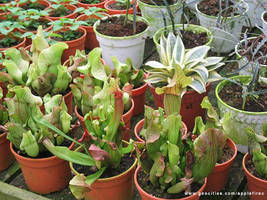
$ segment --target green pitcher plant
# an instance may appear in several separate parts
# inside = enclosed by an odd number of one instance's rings
[[[266,148],[267,140],[267,122],[266,122],[262,124],[262,130],[263,134],[257,134],[253,128],[249,127],[246,130],[248,137],[248,143],[249,153],[252,157],[252,160],[255,166],[255,169],[259,176],[260,175],[263,179],[267,179],[267,146]]]
[[[78,142],[74,140],[79,146],[77,151],[72,151],[65,147],[54,146],[49,140],[44,141],[46,149],[47,147],[51,153],[60,158],[76,164],[90,167],[93,169],[98,169],[93,174],[86,176],[83,174],[76,174],[70,182],[70,189],[74,196],[78,199],[84,198],[85,192],[89,190],[92,183],[100,177],[106,169],[113,167],[114,168],[118,167],[124,154],[127,154],[133,151],[134,147],[133,143],[131,142],[125,147],[123,146],[122,137],[125,127],[122,118],[124,109],[123,96],[123,92],[119,87],[118,80],[111,77],[108,77],[104,84],[103,89],[93,96],[94,100],[98,105],[95,110],[91,110],[84,116],[86,129],[82,137]],[[57,131],[58,134],[65,135],[61,131],[52,126],[44,120],[39,120],[40,123]],[[93,116],[95,112],[96,116]]]
[[[104,95],[106,94],[99,93],[105,85],[105,81],[110,77],[119,78],[120,81],[119,84],[124,91],[129,91],[123,93],[124,107],[125,111],[129,109],[131,105],[130,96],[132,88],[129,81],[130,77],[131,65],[126,67],[118,62],[116,58],[112,58],[116,61],[118,67],[116,72],[111,69],[111,67],[106,65],[101,62],[101,58],[102,52],[101,48],[94,48],[86,57],[81,51],[77,51],[75,56],[70,59],[70,63],[69,72],[74,73],[76,72],[76,76],[73,80],[73,83],[70,84],[70,87],[74,96],[74,100],[77,106],[83,115],[87,114],[90,110],[96,111],[95,108],[99,106],[96,102],[96,100],[100,95]],[[139,73],[136,73],[132,79],[133,81],[137,82],[137,79],[141,79]],[[122,82],[122,80],[126,80],[126,78],[129,82]],[[77,76],[77,72],[79,73]]]
[[[181,116],[176,114],[165,116],[162,109],[156,110],[147,106],[145,108],[145,119],[146,129],[143,133],[145,139],[145,143],[135,143],[138,159],[142,169],[155,189],[160,189],[160,191],[169,193],[170,194],[176,194],[183,191],[190,192],[191,190],[191,184],[194,182],[203,184],[204,178],[208,176],[213,169],[217,161],[218,153],[218,149],[225,140],[225,136],[220,129],[212,128],[202,131],[194,141],[188,136],[191,134],[184,133],[181,131],[182,125]]]
[[[8,109],[9,121],[5,125],[9,132],[7,137],[12,143],[16,149],[27,155],[31,157],[37,157],[40,152],[47,151],[44,147],[42,143],[44,139],[49,139],[53,144],[57,145],[61,145],[64,139],[64,137],[58,134],[45,126],[40,124],[36,122],[36,119],[41,120],[45,120],[65,133],[65,134],[69,132],[72,117],[67,113],[67,108],[62,95],[56,95],[51,97],[48,93],[44,99],[44,105],[41,98],[32,94],[30,89],[25,86],[15,86],[9,89],[8,97],[5,100]],[[40,107],[43,105],[45,109],[45,113],[43,114]]]
[[[164,94],[164,107],[167,114],[176,113],[180,113],[181,101],[182,97],[189,88],[193,89],[200,94],[206,92],[206,83],[219,80],[221,77],[215,70],[223,66],[222,57],[208,57],[207,54],[211,47],[205,45],[196,47],[189,50],[185,49],[183,42],[179,35],[175,36],[172,31],[167,35],[167,39],[163,34],[160,39],[160,62],[154,61],[149,61],[145,64],[152,68],[148,70],[149,76],[146,81],[151,84],[157,84],[161,86],[156,87],[156,94]]]
[[[18,85],[27,86],[31,88],[34,92],[40,96],[43,96],[48,93],[53,95],[65,92],[68,86],[72,79],[71,74],[67,71],[67,67],[61,65],[61,57],[64,50],[68,48],[68,46],[66,43],[60,42],[54,44],[50,46],[47,42],[44,37],[43,31],[41,26],[39,25],[37,33],[35,37],[32,41],[31,52],[32,55],[29,55],[26,51],[22,49],[18,50],[14,48],[9,49],[5,51],[5,59],[3,63],[5,67],[7,72],[1,73],[0,81],[8,81],[12,85]]]

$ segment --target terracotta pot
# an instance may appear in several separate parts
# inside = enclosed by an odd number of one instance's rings
[[[250,200],[266,200],[267,188],[267,181],[256,177],[249,172],[245,164],[249,157],[249,155],[247,152],[244,157],[242,162],[243,168],[244,171],[247,179],[248,189],[248,191],[252,193],[252,195],[250,195]],[[258,193],[264,194],[262,195],[258,195],[254,194],[257,192]]]
[[[72,13],[65,16],[58,17],[54,17],[50,16],[50,15],[45,18],[47,18],[53,21],[60,20],[60,18],[66,18],[75,19],[77,17],[77,13],[74,13],[74,11],[75,11],[77,7],[73,5],[69,4],[66,4],[64,5],[67,9],[72,11]]]
[[[90,191],[86,193],[85,198],[85,200],[109,200],[107,199],[121,200],[132,199],[134,190],[133,183],[133,177],[134,173],[137,163],[137,158],[130,168],[121,174],[112,177],[106,178],[100,178],[95,181],[91,186]],[[76,174],[80,174],[72,167],[72,163],[70,163],[71,168],[75,175]]]
[[[51,3],[49,1],[45,0],[38,0],[37,2],[42,5],[46,6],[45,10],[46,9],[47,9],[51,7]],[[26,4],[28,3],[23,3],[21,4],[17,4],[17,7],[21,7]]]
[[[137,179],[137,175],[140,169],[140,166],[138,166],[134,174],[134,182],[137,189],[142,199],[143,200],[168,200],[170,199],[158,198],[149,194],[142,189],[138,183]],[[205,178],[204,184],[202,186],[198,191],[194,193],[190,196],[184,198],[174,199],[172,200],[198,200],[200,196],[200,193],[202,193],[205,187],[207,182],[207,178]]]
[[[9,140],[6,139],[7,135],[7,133],[4,133],[0,134],[0,172],[9,167],[12,162],[13,162],[14,158],[11,152],[9,147],[10,143]]]
[[[131,118],[133,114],[134,107],[135,105],[133,99],[131,99],[131,103],[132,103],[130,110],[127,113],[123,114],[122,118],[125,124],[126,128],[126,129],[123,134],[123,140],[128,141],[129,141],[130,137],[131,120]],[[74,111],[75,109],[75,113],[79,120],[84,130],[86,129],[86,127],[84,121],[84,117],[78,112],[78,108],[76,104]]]
[[[14,151],[12,143],[10,143],[10,148],[12,153],[15,157],[21,168],[27,186],[31,191],[36,192],[42,194],[47,194],[52,192],[59,191],[67,186],[71,177],[71,173],[70,168],[68,162],[60,159],[55,156],[53,156],[46,158],[37,159],[24,157],[18,154]]]
[[[99,44],[96,38],[95,32],[93,30],[93,26],[80,26],[86,30],[86,31],[85,48],[88,49],[92,49],[96,47],[99,47]],[[82,15],[81,15],[75,20],[80,21],[84,21],[90,18],[102,19],[99,17],[94,15],[90,16],[88,16],[84,14]],[[104,13],[100,13],[103,14],[105,16],[107,15]]]
[[[182,98],[181,108],[180,113],[182,117],[182,121],[187,125],[188,131],[192,131],[194,127],[195,119],[197,116],[201,116],[203,120],[206,114],[206,110],[202,109],[200,105],[203,99],[208,93],[210,89],[211,84],[209,82],[206,87],[206,92],[202,94],[200,94],[193,90],[189,91],[186,92]],[[151,84],[148,84],[150,90],[154,97],[155,105],[157,108],[160,107],[164,107],[163,105],[164,95],[160,95],[156,94],[155,89]]]
[[[68,91],[68,93],[64,95],[64,100],[66,105],[68,109],[68,114],[72,115],[73,111],[72,112],[73,102],[73,95],[71,90],[69,93]]]
[[[228,178],[229,170],[235,159],[237,155],[237,148],[235,144],[231,139],[227,139],[227,143],[226,144],[230,149],[234,150],[234,154],[232,158],[229,160],[225,162],[220,164],[216,164],[213,170],[209,175],[207,178],[207,184],[205,188],[205,191],[210,192],[214,192],[221,191],[225,186],[227,182]]]
[[[134,106],[133,116],[139,115],[140,114],[144,112],[145,99],[145,95],[148,84],[148,83],[145,82],[144,85],[143,85],[138,88],[132,90],[132,97],[134,101],[135,107]],[[146,78],[147,76],[145,73],[144,77]]]
[[[77,2],[77,7],[85,7],[83,8],[95,7],[104,8],[104,5],[107,0],[101,0],[101,3],[93,4],[91,4],[81,3],[81,0],[79,0],[78,4]]]
[[[7,48],[0,48],[0,52],[4,51],[10,48],[14,48],[19,49],[21,47],[25,47],[26,43],[25,45],[26,41],[26,38],[24,37],[20,43],[14,46]],[[4,35],[0,35],[1,40],[3,37],[6,37]]]
[[[117,2],[116,0],[109,0],[105,2],[104,7],[108,12],[109,15],[122,14],[126,14],[126,10],[116,10],[109,7],[109,5],[113,4]],[[129,14],[133,14],[134,13],[134,9],[132,8],[131,7],[128,11]],[[138,1],[136,4],[136,8],[138,8]],[[134,4],[134,1],[132,1],[132,4]]]
[[[31,33],[36,34],[37,32],[37,30],[33,31],[29,31],[25,29],[18,28],[18,31],[23,34],[27,32],[33,32]],[[26,41],[25,46],[31,45],[32,43],[32,39],[30,38],[26,38]],[[48,23],[52,21],[51,20],[44,17],[40,17],[40,20],[43,21],[48,21]],[[52,28],[53,26],[51,25],[42,31],[47,32],[49,32]]]
[[[136,138],[138,142],[143,142],[143,143],[145,142],[139,135],[140,132],[143,127],[144,123],[144,119],[143,119],[139,121],[136,125],[134,129],[134,133]],[[182,121],[183,129],[183,134],[186,134],[187,132],[187,127],[185,123],[183,122]]]
[[[68,45],[68,49],[64,50],[63,54],[62,55],[61,62],[63,63],[67,60],[68,60],[69,57],[73,55],[74,56],[76,52],[77,48],[79,50],[84,50],[84,46],[86,35],[86,30],[81,27],[80,28],[79,26],[78,31],[83,33],[83,35],[79,38],[74,40],[68,41],[63,41]],[[63,29],[63,31],[68,31],[65,29]]]

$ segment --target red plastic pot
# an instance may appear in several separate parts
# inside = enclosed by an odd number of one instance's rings
[[[45,17],[53,21],[60,20],[60,18],[64,18],[75,19],[77,17],[77,13],[74,13],[74,11],[75,11],[77,7],[73,5],[69,4],[66,4],[64,5],[67,9],[72,11],[72,13],[65,16],[59,17],[55,17],[49,16]]]
[[[91,186],[87,193],[85,195],[85,200],[110,200],[108,199],[117,200],[125,200],[132,199],[134,190],[133,183],[133,177],[134,173],[137,163],[137,158],[128,170],[118,175],[112,177],[106,178],[100,178],[95,181]],[[70,163],[70,168],[71,166],[72,171],[75,175],[79,175],[79,174],[73,167],[72,163]]]
[[[70,168],[68,162],[60,159],[55,156],[50,157],[46,158],[37,159],[24,157],[18,154],[14,151],[12,143],[10,143],[10,149],[12,153],[15,157],[20,166],[26,183],[28,187],[31,191],[36,192],[42,194],[46,194],[57,191],[61,190],[67,186],[71,177],[71,173]]]
[[[20,43],[14,46],[7,48],[0,48],[0,52],[4,51],[10,48],[14,48],[19,49],[21,47],[25,47],[26,40],[25,36]],[[5,37],[4,35],[0,35],[0,37],[1,39]]]
[[[227,139],[227,143],[226,144],[230,149],[234,150],[234,154],[232,158],[229,160],[225,162],[220,164],[216,164],[213,170],[209,175],[207,178],[207,184],[205,190],[205,191],[209,192],[213,192],[220,191],[224,188],[227,182],[230,168],[234,161],[237,155],[237,148],[235,144],[231,139]]]
[[[149,194],[142,189],[138,183],[137,179],[137,175],[140,169],[140,166],[138,166],[134,174],[134,182],[137,189],[142,199],[143,200],[169,200],[171,199],[158,198]],[[207,178],[205,178],[204,184],[202,186],[198,191],[194,193],[190,196],[184,198],[174,199],[172,200],[198,200],[205,187],[207,182]]]
[[[38,0],[37,2],[42,5],[46,6],[45,10],[46,9],[47,9],[51,7],[51,3],[49,1],[45,0]],[[23,3],[21,4],[17,4],[17,7],[21,7],[26,4],[28,3]]]
[[[107,0],[101,0],[101,3],[93,4],[81,3],[81,0],[79,0],[78,4],[77,2],[77,7],[85,7],[83,8],[95,7],[104,8],[104,5]]]
[[[192,131],[194,127],[195,119],[197,116],[201,116],[203,120],[204,119],[206,114],[206,110],[201,108],[201,103],[203,99],[208,93],[210,89],[210,83],[208,83],[206,87],[206,92],[202,94],[200,94],[193,90],[189,91],[186,92],[182,98],[181,109],[180,113],[182,117],[182,121],[186,123],[188,130],[188,131]],[[160,107],[164,108],[163,104],[164,96],[165,95],[160,95],[156,94],[155,89],[151,84],[148,84],[150,90],[154,97],[155,105],[157,108]]]
[[[247,179],[248,189],[248,191],[252,193],[252,195],[250,195],[250,199],[253,200],[266,200],[267,188],[267,181],[256,177],[250,173],[246,167],[246,163],[249,157],[249,155],[247,152],[244,157],[242,162],[243,168],[244,171]],[[255,193],[260,193],[264,195],[258,195]]]
[[[10,166],[10,165],[14,160],[14,158],[11,152],[9,147],[10,143],[9,140],[6,139],[7,135],[7,133],[3,133],[1,134],[0,135],[0,172],[4,170]]]
[[[93,26],[80,26],[86,30],[86,31],[85,48],[88,49],[92,49],[96,47],[99,47],[99,44],[97,39],[96,38],[95,32],[93,30]],[[84,14],[82,15],[81,15],[75,20],[80,21],[84,21],[90,18],[101,19],[99,16],[91,15],[93,16],[88,16]],[[105,16],[106,14],[104,13],[100,13],[103,14]]]
[[[130,137],[131,120],[131,118],[133,114],[134,107],[135,105],[133,99],[131,99],[131,103],[132,103],[130,110],[127,113],[123,114],[122,119],[124,122],[125,123],[126,129],[123,134],[123,140],[128,141],[129,141]],[[81,124],[83,129],[85,130],[86,128],[84,121],[84,117],[78,112],[78,108],[76,104],[74,111],[75,109],[75,113],[79,120]]]
[[[126,14],[126,10],[116,10],[111,8],[110,5],[115,3],[118,1],[114,0],[109,0],[104,4],[104,8],[108,10],[108,14],[111,15],[122,14]],[[134,10],[133,8],[130,8],[128,11],[129,14],[133,14]],[[136,4],[136,8],[138,8],[138,1]],[[132,1],[132,4],[134,4],[134,1]]]
[[[36,34],[37,32],[37,30],[33,31],[29,31],[25,29],[18,28],[18,31],[23,34],[27,32],[33,32],[31,33]],[[32,44],[32,39],[30,38],[26,38],[26,41],[25,46],[28,46]],[[52,21],[51,20],[44,17],[41,17],[40,20],[44,21],[48,21],[48,23]],[[52,25],[51,25],[42,31],[47,32],[48,32],[52,29]],[[27,20],[26,18],[25,20]]]
[[[63,52],[61,60],[63,64],[70,56],[74,56],[76,52],[76,50],[84,50],[85,45],[86,31],[86,30],[81,27],[80,28],[79,26],[78,31],[83,33],[83,35],[79,38],[74,40],[68,41],[63,41],[68,45],[68,49],[64,50],[64,52]],[[63,31],[67,31],[65,28]]]
[[[134,133],[136,138],[138,142],[143,142],[143,143],[145,142],[139,135],[140,132],[143,127],[144,123],[144,119],[143,119],[139,121],[136,125],[134,129]],[[187,132],[187,128],[185,123],[183,122],[182,121],[183,129],[183,134],[186,134]]]
[[[145,83],[145,84],[138,88],[132,90],[132,97],[134,101],[135,107],[134,106],[133,116],[139,115],[140,114],[144,112],[145,99],[145,95],[148,84],[149,83]],[[145,79],[147,75],[145,73]]]

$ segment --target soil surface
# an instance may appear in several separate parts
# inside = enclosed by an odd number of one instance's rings
[[[36,157],[31,157],[26,154],[27,153],[22,152],[18,149],[17,149],[13,146],[14,151],[18,154],[24,157],[29,158],[38,159],[43,158],[47,158],[55,155],[51,154],[48,150],[46,150],[43,152],[39,152],[39,155]],[[65,139],[61,145],[59,146],[63,146],[68,147],[70,146],[72,142],[68,140]],[[43,147],[44,149],[46,148],[44,147]]]
[[[184,44],[186,49],[190,49],[198,46],[205,45],[208,41],[209,40],[206,32],[200,33],[195,33],[191,31],[185,31],[181,30],[180,32],[181,32],[183,39]]]
[[[69,41],[74,40],[80,38],[83,34],[83,33],[79,31],[74,31],[70,30],[66,31],[61,31],[56,33],[62,36],[62,38],[58,37],[52,37],[53,40],[60,41]]]
[[[40,25],[42,26],[43,30],[49,27],[51,25],[47,24],[51,21],[46,20],[48,21],[44,20],[32,20],[30,24],[26,27],[25,26],[26,30],[31,31],[36,31]]]
[[[219,95],[224,102],[229,105],[235,108],[242,110],[243,99],[242,98],[242,89],[239,85],[233,84],[232,83],[224,86],[220,92]],[[267,110],[267,95],[265,94],[260,94],[257,100],[256,100],[249,98],[246,102],[244,111],[258,112],[266,112]],[[262,85],[264,84],[260,85],[257,85],[255,89],[255,91],[260,91],[265,90],[267,89],[267,85]]]
[[[219,5],[219,0],[203,0],[198,4],[198,8],[201,12],[211,16],[218,16],[219,12],[220,12]],[[223,12],[222,16],[226,17],[226,16],[228,17],[232,15],[234,9],[232,8],[234,7],[228,7],[228,9],[226,9],[225,1],[222,1],[222,6]],[[229,6],[233,6],[234,5],[230,0],[229,2]]]
[[[41,11],[39,10],[43,10],[48,7],[45,5],[39,4],[38,2],[36,3],[28,3],[24,5],[21,6],[22,8],[26,10],[31,9],[35,9]]]
[[[164,1],[163,0],[159,0],[155,1],[155,0],[153,1],[159,6],[165,6]],[[140,0],[143,2],[150,5],[155,5],[152,1],[148,0]],[[167,0],[168,4],[171,5],[175,4],[177,1],[178,0]]]
[[[109,8],[113,10],[126,10],[127,7],[125,3],[120,3],[116,2],[116,3],[109,4],[108,7]],[[131,4],[130,7],[131,8],[134,6]]]
[[[267,181],[267,179],[265,179],[259,175],[256,171],[255,166],[254,164],[251,156],[249,156],[245,164],[248,171],[256,177],[264,180]]]
[[[148,175],[143,172],[145,171],[139,170],[139,172],[137,176],[137,180],[141,188],[149,194],[159,198],[172,199],[178,199],[186,197],[190,196],[189,195],[185,195],[184,191],[178,194],[169,194],[165,191],[162,191],[162,189],[153,187],[153,186],[149,180],[149,173]],[[200,189],[202,185],[193,182],[191,185],[191,192],[196,192]]]
[[[101,3],[101,0],[80,0],[81,3],[88,4],[96,4]]]
[[[64,8],[59,9],[55,10],[54,10],[48,15],[51,17],[61,17],[69,15],[73,13],[73,11],[68,9],[64,7]]]
[[[12,47],[18,45],[21,41],[22,43],[22,39],[20,38],[12,38],[6,37],[1,39],[0,40],[0,48],[7,48]]]
[[[135,159],[128,154],[125,154],[122,158],[120,163],[118,167],[114,168],[107,168],[101,176],[100,178],[107,178],[115,176],[120,174],[124,172],[132,166],[135,160]],[[74,164],[73,165],[74,169],[76,169],[79,173],[83,173],[86,176],[94,173],[98,170],[97,169],[96,167],[91,167]]]
[[[241,56],[245,56],[249,61],[254,61],[258,60],[260,64],[267,65],[267,59],[266,57],[262,58],[263,56],[261,55],[267,55],[267,42],[266,42],[263,44],[261,44],[262,39],[263,41],[264,36],[262,35],[254,39],[248,41],[247,45],[246,46],[245,41],[240,48],[239,53]],[[252,57],[253,53],[252,55],[251,51],[254,53],[255,50],[258,49],[258,45],[261,45],[260,48],[255,55],[253,59]]]
[[[265,21],[266,23],[267,21],[267,14],[265,13],[263,17]]]
[[[129,19],[127,23],[124,27],[123,25],[124,17],[122,16],[120,17],[110,17],[105,20],[101,20],[100,24],[96,27],[97,31],[104,35],[112,36],[117,37],[121,37],[134,35],[133,30],[133,21],[129,21]],[[136,34],[143,32],[147,27],[147,26],[144,22],[138,21],[136,23]]]
[[[222,163],[226,162],[232,158],[234,154],[234,150],[230,148],[226,145],[225,146],[223,150],[223,154],[221,160],[220,159],[217,163],[221,164]]]

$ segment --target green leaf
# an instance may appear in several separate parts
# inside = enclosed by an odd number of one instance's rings
[[[91,184],[93,184],[100,176],[101,178],[101,176],[106,169],[106,167],[102,167],[104,168],[100,168],[97,172],[86,177],[86,181],[85,181],[89,186],[90,188]]]
[[[97,79],[105,81],[107,79],[107,75],[104,66],[100,60],[102,52],[101,48],[95,48],[88,55],[91,68],[91,72],[93,76]]]
[[[201,60],[206,56],[208,51],[209,51],[210,47],[208,46],[197,46],[199,47],[194,47],[194,48],[189,50],[185,55],[184,63],[188,64],[189,63],[197,60]]]
[[[39,147],[37,142],[34,136],[33,136],[31,131],[30,130],[25,133],[23,133],[23,137],[20,145],[20,149],[25,151],[29,156],[34,157],[38,156],[39,152]]]
[[[90,191],[89,187],[86,183],[86,181],[85,183],[86,177],[82,174],[77,174],[79,175],[75,175],[69,183],[69,187],[71,192],[74,196],[75,198],[81,200],[79,199],[83,199],[85,198],[85,194]]]
[[[46,139],[43,142],[44,146],[54,155],[57,156],[57,157],[70,162],[85,166],[95,166],[96,164],[93,158],[89,155],[82,153],[74,151],[69,150],[67,147],[59,146],[54,146],[52,142],[50,140]]]

